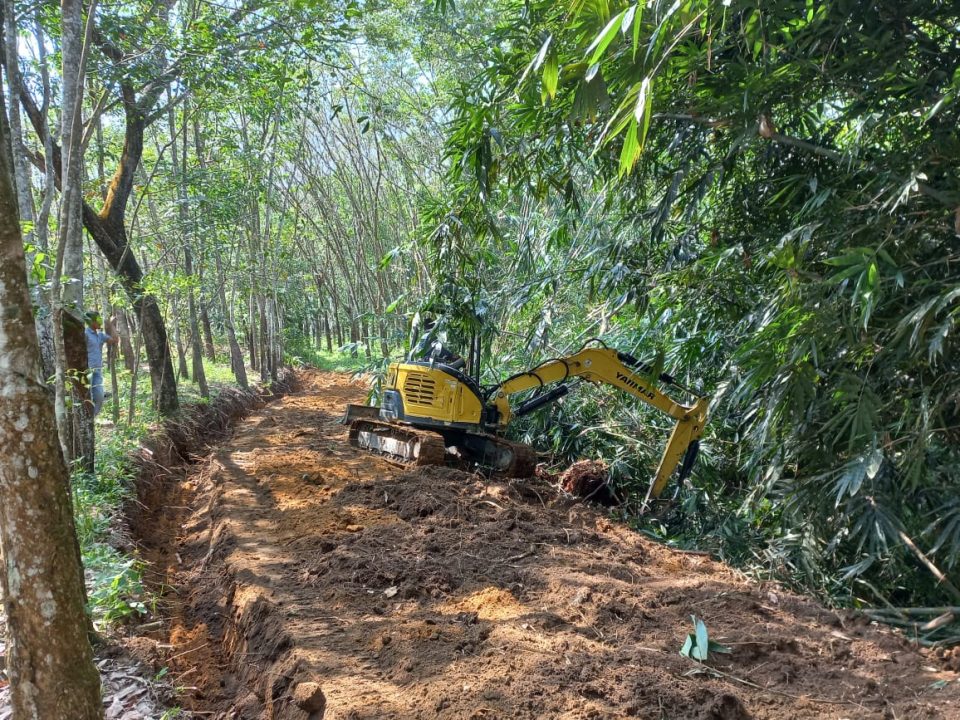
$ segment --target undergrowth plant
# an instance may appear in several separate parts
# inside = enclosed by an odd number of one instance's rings
[[[96,425],[96,460],[94,473],[74,472],[71,479],[75,523],[86,575],[90,611],[99,630],[108,630],[113,625],[136,619],[153,609],[153,599],[143,580],[143,565],[133,547],[132,539],[126,535],[122,518],[123,506],[133,496],[131,456],[156,425],[158,418],[154,410],[147,373],[142,370],[138,379],[136,395],[132,398],[133,420],[129,418],[131,374],[121,369],[118,374],[120,421],[116,424],[108,419],[113,398],[107,400]],[[234,382],[228,365],[207,362],[206,372],[211,388],[211,398],[215,398],[219,388]],[[185,403],[206,402],[193,384],[180,383],[180,394]]]
[[[146,597],[142,582],[142,566],[131,550],[130,539],[123,535],[122,506],[132,493],[132,479],[129,457],[150,427],[143,419],[132,423],[125,423],[98,431],[95,473],[73,473],[72,482],[75,522],[86,574],[90,609],[98,626],[104,628],[118,621],[134,618],[146,612]]]
[[[337,372],[358,372],[363,371],[378,361],[367,358],[362,351],[353,354],[351,346],[337,347],[331,352],[315,345],[312,339],[299,333],[291,333],[287,335],[285,346],[285,361],[292,366],[303,366]]]

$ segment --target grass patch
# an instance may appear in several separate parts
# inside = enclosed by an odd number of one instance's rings
[[[286,351],[286,361],[290,364],[296,366],[306,366],[328,371],[361,373],[368,372],[381,366],[384,362],[383,358],[377,357],[367,358],[362,350],[358,351],[357,356],[353,356],[350,350],[341,350],[327,351],[313,345],[309,340],[297,338],[288,339]]]
[[[96,460],[94,474],[75,472],[71,477],[75,523],[85,570],[90,612],[98,629],[138,618],[152,609],[152,599],[142,583],[143,565],[136,556],[129,553],[129,538],[122,537],[120,516],[123,504],[133,494],[133,468],[129,458],[160,419],[152,405],[152,392],[149,374],[146,370],[139,371],[131,413],[132,372],[118,367],[117,412],[114,416],[114,398],[107,399],[96,421]],[[212,399],[222,388],[235,385],[229,364],[204,362]],[[199,396],[199,387],[190,381],[180,381],[177,386],[182,405],[207,401]],[[109,391],[108,375],[105,379]]]

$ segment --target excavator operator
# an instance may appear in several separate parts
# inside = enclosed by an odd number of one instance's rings
[[[435,331],[437,324],[435,319],[430,318],[424,321],[423,332],[418,343],[411,353],[410,358],[416,360],[425,360],[437,362],[459,370],[465,366],[465,360],[449,348],[438,335]]]

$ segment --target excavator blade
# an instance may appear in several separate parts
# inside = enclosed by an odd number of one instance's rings
[[[355,420],[363,418],[366,419],[375,419],[379,418],[380,411],[380,407],[356,404],[348,404],[346,410],[345,414],[341,421],[342,424],[349,425]]]

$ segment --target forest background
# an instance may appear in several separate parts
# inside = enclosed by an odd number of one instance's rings
[[[955,322],[960,311],[960,10],[949,1],[684,0],[631,3],[599,0],[482,2],[322,1],[28,3],[5,0],[4,76],[21,225],[46,369],[56,393],[61,445],[74,466],[74,505],[88,569],[97,577],[94,600],[107,620],[143,610],[136,563],[108,543],[113,514],[127,491],[123,455],[155,418],[177,414],[184,397],[204,402],[217,382],[270,382],[285,363],[338,363],[378,375],[389,359],[403,355],[426,314],[437,318],[436,334],[455,344],[473,333],[482,336],[482,379],[487,384],[599,337],[712,396],[712,416],[695,472],[655,514],[638,512],[667,427],[631,400],[588,385],[513,429],[558,466],[586,456],[605,459],[624,504],[616,513],[639,530],[677,546],[703,548],[744,569],[841,604],[958,605],[960,594],[949,578],[960,562],[960,384]],[[107,376],[113,395],[96,426],[72,377],[83,373],[75,318],[91,308],[115,317],[123,342]]]

